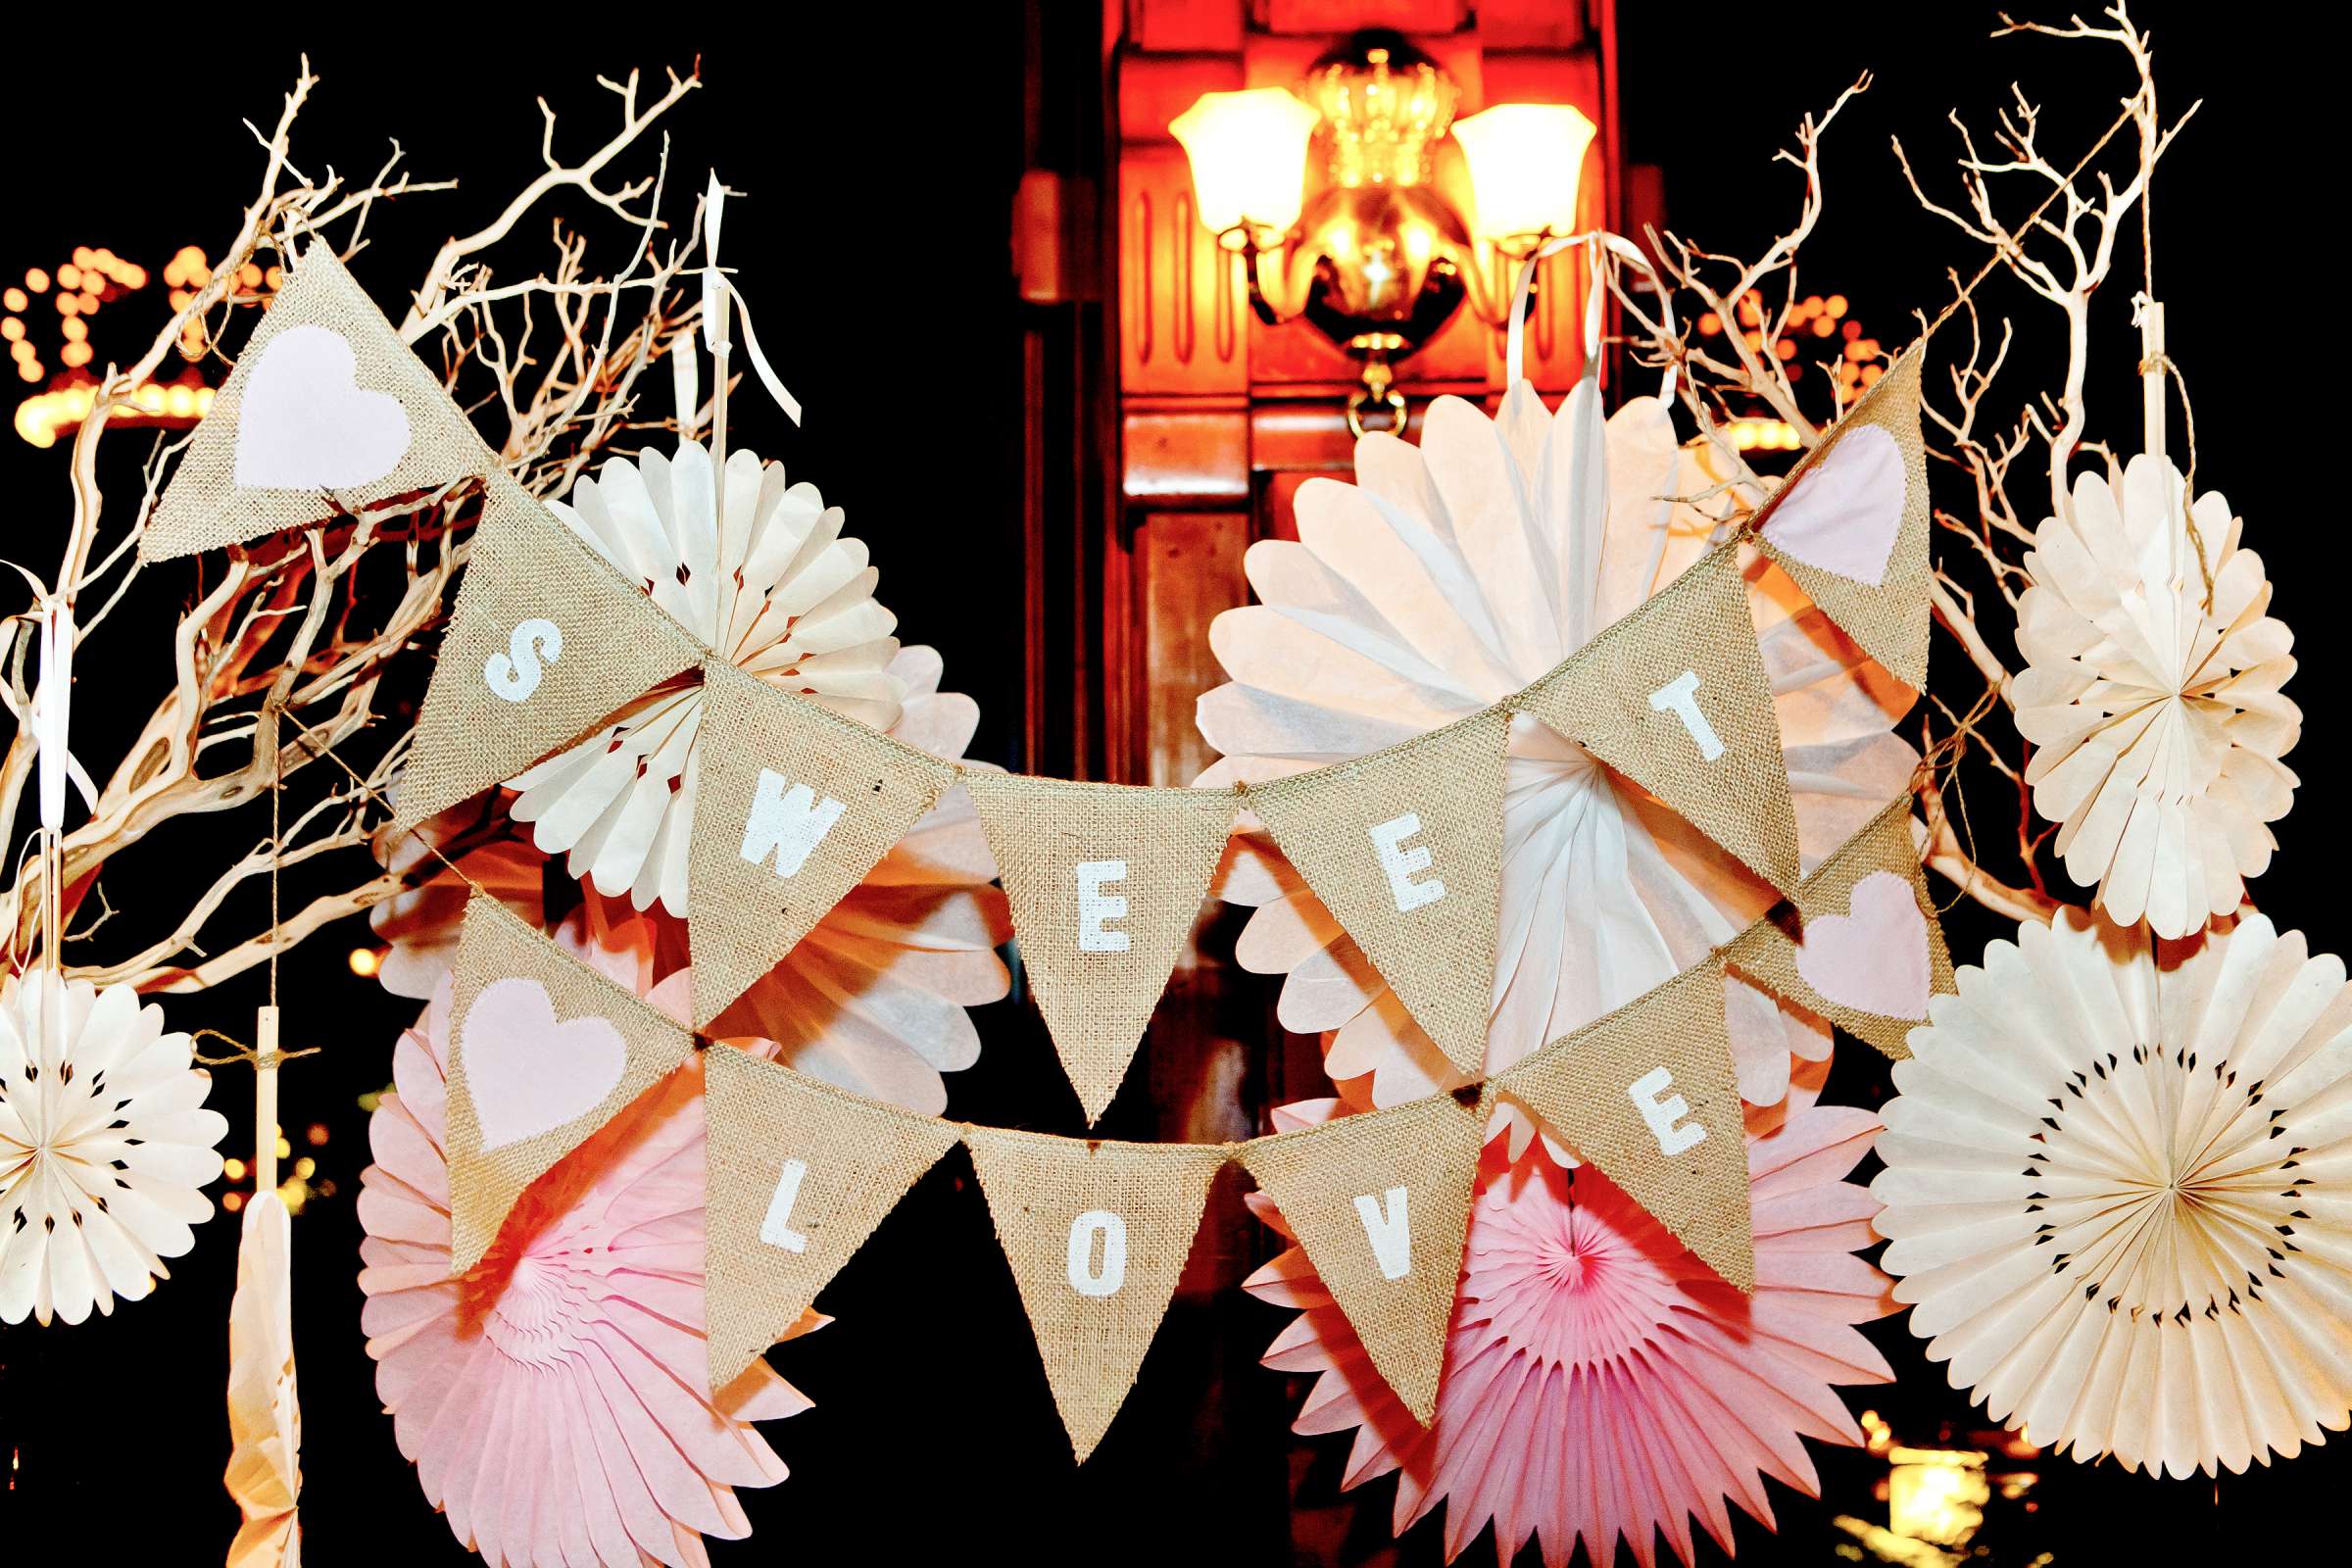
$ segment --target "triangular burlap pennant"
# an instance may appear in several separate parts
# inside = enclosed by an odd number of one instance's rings
[[[1612,767],[1628,775],[1783,892],[1793,888],[1799,876],[1798,846],[1782,739],[1750,614],[1736,544],[1724,544],[1697,561],[1655,597],[1597,635],[1511,705],[1584,746]]]
[[[724,1389],[793,1326],[908,1190],[957,1139],[956,1126],[856,1096],[722,1044],[704,1052],[708,1123],[706,1269],[708,1363],[712,1389]]]
[[[1501,864],[1501,816],[1508,711],[1497,707],[1364,758],[1250,787],[1247,797],[1282,851],[1445,1054],[1466,1074],[1482,1071],[1493,995]]]
[[[1031,1322],[1053,1395],[1079,1462],[1089,1456],[1116,1415],[1161,1320],[1190,1252],[1212,1181],[1228,1154],[1220,1146],[1102,1144],[975,1126],[963,1134],[998,1235]]]
[[[139,541],[143,560],[167,559],[232,544],[496,469],[496,461],[439,380],[405,344],[324,243],[314,240],[253,331],[232,372],[216,396]]]
[[[1058,1053],[1091,1125],[1108,1107],[1196,921],[1240,804],[1233,792],[1139,788],[975,772],[963,779],[978,810],[1010,905],[1020,955]]]
[[[1725,1020],[1723,961],[1713,956],[1602,1018],[1555,1041],[1497,1076],[1494,1087],[1523,1102],[1725,1280],[1746,1293],[1754,1289],[1752,1227],[1743,1117]]]
[[[565,954],[541,932],[487,896],[476,894],[466,906],[455,966],[448,1088],[448,1139],[453,1274],[464,1274],[487,1251],[513,1205],[526,1188],[693,1053],[693,1037],[684,1027]]]
[[[1758,921],[1724,950],[1733,967],[1899,1059],[1908,1056],[1907,1035],[1928,1019],[1930,996],[1955,991],[1951,962],[1912,837],[1909,797],[1905,795],[1890,805],[1803,881],[1792,896],[1796,917],[1790,919],[1786,906]]]
[[[1417,1420],[1426,1425],[1433,1416],[1461,1264],[1471,1193],[1484,1138],[1484,1121],[1449,1096],[1442,1095],[1245,1144],[1239,1157],[1258,1186],[1272,1199],[1380,1373]]]
[[[706,690],[689,876],[694,907],[689,925],[697,1027],[708,1024],[793,948],[886,855],[957,778],[955,767],[712,658],[703,665]]]
[[[698,664],[705,652],[695,639],[563,525],[553,514],[502,472],[494,476],[416,729],[411,760],[403,776],[395,822],[403,830],[516,772],[594,729],[653,687]]]
[[[1785,568],[1819,608],[1891,674],[1914,687],[1925,685],[1929,650],[1931,512],[1920,421],[1920,347],[1915,346],[1894,363],[1796,466],[1749,522],[1763,551]]]

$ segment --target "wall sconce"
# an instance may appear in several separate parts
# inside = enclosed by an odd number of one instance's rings
[[[1576,230],[1582,167],[1595,129],[1584,113],[1566,105],[1501,105],[1453,122],[1457,89],[1438,64],[1394,32],[1364,32],[1316,62],[1302,84],[1307,102],[1281,87],[1205,94],[1170,124],[1190,163],[1200,218],[1226,249],[1246,259],[1251,306],[1269,325],[1303,316],[1362,367],[1363,385],[1348,399],[1351,427],[1368,404],[1383,404],[1401,425],[1404,399],[1393,389],[1393,364],[1425,344],[1465,302],[1489,325],[1502,325],[1510,304],[1510,271],[1552,238]],[[1431,181],[1434,154],[1449,133],[1467,164],[1474,203],[1470,214],[1459,214]],[[1320,178],[1309,181],[1308,148],[1319,134],[1325,149]]]

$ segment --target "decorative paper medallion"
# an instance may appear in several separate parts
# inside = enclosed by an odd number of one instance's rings
[[[875,866],[956,779],[953,766],[712,658],[703,664],[706,690],[691,869],[696,910],[690,922],[696,1024],[707,1025],[768,970]]]
[[[563,526],[541,504],[502,471],[493,476],[401,784],[395,826],[406,829],[517,772],[541,757],[577,739],[657,685],[699,663],[704,651],[685,631]]]
[[[1915,687],[1925,684],[1928,658],[1930,509],[1920,426],[1920,348],[1900,357],[1802,460],[1752,519],[1759,544],[1830,616],[1893,675]]]
[[[92,1310],[111,1315],[116,1299],[142,1300],[169,1272],[164,1259],[189,1253],[195,1243],[191,1227],[212,1216],[213,1202],[202,1190],[222,1171],[215,1146],[227,1131],[226,1118],[203,1106],[213,1078],[193,1063],[190,1036],[165,1029],[165,1013],[124,983],[101,989],[44,966],[0,976],[0,1323],[82,1323]]]
[[[1131,788],[973,771],[964,780],[985,828],[1010,903],[1021,958],[1058,1052],[1091,1124],[1109,1106],[1176,961],[1185,949],[1229,835],[1240,799],[1231,791]]]
[[[1876,1220],[1911,1329],[1991,1417],[2079,1461],[2111,1454],[2125,1467],[2180,1478],[2292,1456],[2352,1417],[2352,1321],[2345,1315],[2352,1206],[2344,1152],[2352,1087],[2352,997],[2342,961],[2250,912],[2230,930],[2176,944],[2069,910],[2049,928],[2030,922],[1958,974],[1958,995],[1937,998],[1910,1060],[1897,1063],[1872,1194],[1886,1205]]]
[[[167,559],[236,543],[496,469],[496,461],[448,393],[345,270],[330,246],[314,240],[257,324],[234,369],[220,390],[139,541],[143,560]]]
[[[1193,1245],[1208,1192],[1227,1152],[1217,1146],[1099,1144],[1013,1131],[971,1127],[964,1135],[996,1230],[1032,1326],[1054,1399],[1080,1463],[1090,1455],[1117,1413],[1167,1307]]]
[[[724,1389],[799,1322],[820,1293],[910,1188],[957,1139],[956,1127],[857,1097],[723,1045],[704,1052],[710,1136],[706,1259],[710,1385]]]
[[[1416,1419],[1427,1424],[1435,1407],[1459,1269],[1470,1196],[1484,1139],[1484,1119],[1448,1096],[1442,1096],[1252,1141],[1238,1157],[1280,1210],[1386,1382]]]
[[[1726,951],[1732,967],[1899,1059],[1909,1054],[1905,1036],[1929,1016],[1929,996],[1952,991],[1952,966],[1912,836],[1909,796],[1892,803],[1803,881],[1792,897],[1793,916],[1786,907],[1742,934]]]
[[[1782,891],[1793,888],[1801,872],[1788,771],[1736,543],[1717,547],[1636,612],[1605,629],[1514,704],[1628,775]]]
[[[456,964],[455,1036],[450,1064],[449,1145],[453,1272],[462,1274],[479,1261],[524,1189],[692,1053],[692,1035],[680,1025],[563,953],[537,930],[489,898],[475,896],[467,906]]]
[[[1400,745],[1356,760],[1249,787],[1248,798],[1284,854],[1456,1068],[1474,1076],[1484,1065],[1493,990],[1502,856],[1503,751],[1510,716],[1500,710],[1489,710]]]
[[[2077,886],[2097,888],[2096,902],[2120,924],[2146,918],[2159,937],[2183,937],[2241,905],[2245,877],[2263,872],[2277,844],[2268,826],[2291,807],[2298,776],[2279,760],[2300,740],[2301,710],[2280,689],[2296,668],[2291,631],[2269,612],[2272,589],[2259,556],[2239,547],[2240,524],[2223,494],[2207,491],[2185,506],[2186,482],[2170,461],[2145,454],[2132,458],[2118,487],[2093,471],[2077,476],[2065,516],[2043,519],[2024,563],[2034,581],[2017,604],[2017,647],[2028,662],[2013,684],[2018,730],[2033,749],[2025,773],[2037,811],[2059,827],[2053,844]]]
[[[1724,1279],[1745,1293],[1755,1286],[1743,1122],[1724,1018],[1725,981],[1720,958],[1696,966],[1613,1013],[1545,1047],[1496,1077],[1495,1088],[1523,1102]]]

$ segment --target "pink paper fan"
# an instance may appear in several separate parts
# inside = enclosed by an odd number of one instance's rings
[[[1499,1138],[1486,1152],[1435,1420],[1422,1430],[1389,1390],[1296,1245],[1245,1283],[1261,1299],[1303,1309],[1270,1346],[1264,1363],[1281,1371],[1320,1374],[1293,1428],[1303,1436],[1354,1430],[1343,1486],[1398,1473],[1392,1524],[1397,1535],[1446,1502],[1445,1550],[1449,1563],[1493,1521],[1499,1562],[1538,1536],[1545,1568],[1566,1568],[1581,1543],[1592,1563],[1609,1562],[1622,1536],[1641,1568],[1652,1568],[1659,1531],[1683,1562],[1690,1561],[1692,1515],[1727,1553],[1734,1547],[1727,1498],[1770,1526],[1765,1475],[1816,1495],[1816,1473],[1799,1438],[1855,1446],[1861,1435],[1831,1385],[1890,1382],[1891,1370],[1852,1325],[1892,1311],[1885,1276],[1851,1252],[1873,1241],[1868,1191],[1843,1179],[1880,1129],[1868,1110],[1818,1106],[1800,1085],[1748,1135],[1758,1289],[1747,1298],[1721,1281],[1593,1167],[1562,1170],[1536,1140],[1514,1163]],[[1326,1103],[1289,1108],[1291,1121],[1327,1116]],[[1251,1205],[1279,1230],[1281,1216],[1255,1194]]]
[[[385,1096],[370,1125],[374,1163],[362,1176],[364,1328],[402,1453],[416,1464],[426,1498],[447,1513],[454,1536],[494,1564],[553,1568],[589,1563],[705,1565],[704,1535],[737,1539],[751,1530],[733,1490],[778,1483],[786,1468],[749,1422],[798,1413],[809,1402],[761,1361],[714,1399],[706,1396],[703,1283],[705,1130],[700,1075],[690,1067],[661,1084],[526,1192],[483,1264],[460,1281],[450,1280],[445,1091],[452,983],[444,979],[417,1026],[404,1033],[395,1051],[396,1094]],[[578,916],[557,934],[566,948],[627,985],[652,972],[652,927],[638,920],[588,938]],[[683,1002],[683,973],[646,991],[658,1004]],[[823,1321],[810,1313],[796,1333]]]

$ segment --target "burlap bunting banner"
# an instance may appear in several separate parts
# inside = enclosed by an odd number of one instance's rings
[[[1196,923],[1240,803],[1232,792],[1124,787],[972,771],[965,779],[994,855],[1011,909],[1021,958],[1059,1055],[1091,1125],[1113,1100],[1152,1013]]]
[[[1448,1096],[1438,1096],[1248,1143],[1238,1156],[1259,1187],[1272,1199],[1385,1380],[1417,1420],[1426,1426],[1434,1412],[1461,1262],[1472,1187],[1485,1136],[1485,1118]]]
[[[448,1090],[448,1142],[453,1274],[463,1274],[482,1258],[522,1191],[693,1053],[689,1030],[563,953],[539,931],[489,897],[477,893],[466,906],[455,966]]]
[[[1755,1287],[1745,1130],[1725,1018],[1723,959],[1713,956],[1604,1017],[1562,1037],[1498,1075],[1494,1087],[1523,1102],[1725,1280],[1746,1293]]]
[[[1928,1021],[1929,997],[1955,991],[1951,963],[1912,836],[1909,795],[1891,804],[1803,881],[1792,897],[1794,918],[1785,906],[1736,939],[1725,951],[1733,967],[1899,1059],[1910,1055],[1906,1040],[1911,1029]]]
[[[1504,749],[1511,714],[1499,706],[1373,755],[1249,788],[1248,799],[1285,855],[1444,1054],[1467,1075],[1482,1072],[1492,1001],[1499,903]]]
[[[708,1360],[712,1389],[723,1389],[792,1327],[911,1187],[958,1138],[955,1125],[862,1099],[727,1046],[714,1045],[704,1053],[708,1125],[706,1267]]]
[[[1579,743],[1643,787],[1783,892],[1794,887],[1800,872],[1787,760],[1749,610],[1737,544],[1724,544],[1700,559],[1652,600],[1600,633],[1511,705]]]
[[[705,1026],[790,951],[886,855],[957,778],[951,765],[712,658],[703,664],[706,687],[699,780],[689,871],[694,906],[690,929],[696,1026]]]
[[[699,663],[704,652],[698,642],[503,471],[493,475],[467,565],[416,730],[413,758],[402,781],[395,826],[405,829],[522,769],[594,729],[645,692]]]
[[[1033,1329],[1054,1401],[1080,1463],[1091,1454],[1122,1404],[1186,1265],[1210,1186],[1228,1153],[1221,1146],[1102,1144],[975,1126],[963,1133],[996,1231]]]
[[[169,559],[250,539],[495,469],[496,461],[441,383],[404,343],[324,242],[312,242],[253,331],[231,374],[220,390],[139,541],[143,560]]]
[[[1929,651],[1931,513],[1920,420],[1920,347],[1915,346],[1894,363],[1796,466],[1750,521],[1760,544],[1826,614],[1895,677],[1917,688],[1925,683]]]

